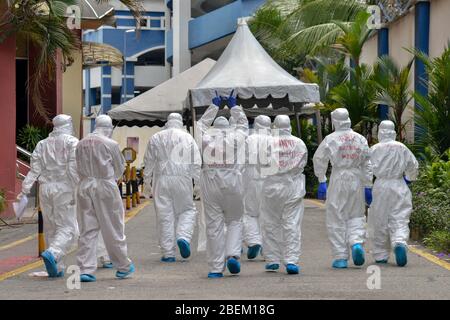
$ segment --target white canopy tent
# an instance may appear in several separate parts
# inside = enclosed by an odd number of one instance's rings
[[[308,103],[316,103],[321,101],[318,84],[305,83],[292,76],[275,62],[260,44],[251,32],[244,17],[238,20],[237,31],[217,62],[207,75],[203,78],[197,86],[189,90],[188,103],[192,112],[191,116],[193,121],[201,114],[211,102],[216,93],[222,96],[229,96],[233,89],[237,98],[238,104],[243,106],[248,117],[253,118],[260,114],[265,114],[269,116],[274,116],[278,114],[295,115],[299,129],[299,116],[303,113],[303,106]],[[222,104],[219,114],[223,115],[229,112]],[[318,136],[320,142],[321,134],[320,121],[318,121]],[[304,114],[311,114],[310,110]],[[320,114],[317,110],[316,117]]]
[[[108,114],[113,120],[115,125],[122,126],[163,126],[169,114],[173,112],[183,113],[186,109],[185,100],[188,90],[196,86],[201,80],[211,69],[217,63],[213,60],[208,58],[180,74],[168,80],[148,91],[124,103],[109,111]]]
[[[216,64],[194,89],[190,90],[191,97],[190,102],[192,107],[196,108],[208,106],[216,93],[223,96],[228,96],[233,89],[238,98],[238,102],[246,108],[252,108],[255,104],[260,108],[266,107],[271,103],[274,109],[281,107],[289,107],[293,105],[320,101],[319,89],[316,84],[304,83],[291,75],[278,65],[268,54],[252,34],[245,20],[240,18],[236,33]]]

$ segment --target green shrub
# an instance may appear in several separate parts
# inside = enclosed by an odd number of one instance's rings
[[[49,132],[47,128],[37,127],[27,124],[19,131],[17,138],[17,144],[28,151],[33,152],[38,142],[43,139],[47,137]]]
[[[450,198],[449,194],[450,186],[450,161],[441,159],[424,166],[421,170],[418,181],[414,182],[412,186],[413,200],[413,205],[414,209],[411,218],[411,228],[417,229],[422,236],[427,237],[433,233],[438,231],[450,234]],[[447,150],[447,155],[450,153]]]
[[[431,233],[428,237],[424,238],[424,242],[427,246],[436,251],[440,253],[444,253],[446,254],[450,253],[450,233],[447,229],[447,231],[442,230],[444,231],[435,231]]]
[[[318,147],[317,140],[317,133],[316,126],[312,125],[305,119],[300,119],[301,135],[301,139],[305,144],[307,148],[308,152],[308,161],[306,166],[304,170],[306,189],[306,197],[315,197],[317,193],[318,185],[318,180],[314,173],[312,159],[314,154]],[[298,137],[297,128],[295,121],[292,121],[291,125],[292,127],[292,134]]]

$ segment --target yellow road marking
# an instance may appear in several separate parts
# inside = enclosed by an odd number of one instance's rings
[[[150,201],[148,200],[146,200],[138,206],[127,213],[126,212],[125,219],[125,223],[127,222],[134,217],[149,204],[150,204]]]
[[[0,274],[0,281],[2,281],[15,276],[42,266],[44,265],[43,261],[39,260],[23,266],[8,272]],[[126,213],[125,223],[126,223],[137,215],[141,211],[150,204],[150,201],[146,200],[138,206],[132,210]],[[17,241],[5,246],[0,248],[0,249],[8,246],[9,248],[25,242],[32,239],[27,238],[34,238],[37,236],[31,236],[18,241]],[[73,253],[77,249],[74,249],[67,254]]]
[[[444,268],[448,270],[450,270],[450,263],[443,260],[421,249],[416,246],[408,246],[409,250],[414,253],[426,259],[431,262]],[[325,207],[325,203],[318,200],[312,199],[306,199],[306,200],[315,204],[323,208]]]
[[[9,249],[16,246],[31,240],[35,239],[38,236],[36,235],[31,235],[33,236],[29,236],[20,240],[15,241],[9,244],[2,246],[0,246],[0,251],[4,250]]]
[[[433,263],[438,265],[448,270],[450,270],[450,263],[447,262],[419,248],[415,246],[408,246],[409,250],[410,251],[428,260]]]
[[[2,281],[9,278],[34,269],[40,267],[44,264],[42,260],[39,260],[34,262],[18,268],[14,270],[10,271],[0,275],[0,281]]]

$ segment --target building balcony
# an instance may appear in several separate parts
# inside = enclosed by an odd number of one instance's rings
[[[197,1],[193,0],[193,9],[196,3],[200,9],[202,8],[206,10],[218,7],[218,8],[189,21],[189,49],[193,50],[199,48],[209,45],[214,42],[219,41],[234,33],[237,27],[237,19],[241,17],[251,16],[266,0],[240,0],[231,2],[226,0],[205,1],[201,0]],[[173,36],[173,30],[167,31],[167,60],[171,62],[173,54],[172,42]],[[219,48],[213,49],[219,51],[223,47],[221,43]],[[229,4],[223,5],[225,3]]]

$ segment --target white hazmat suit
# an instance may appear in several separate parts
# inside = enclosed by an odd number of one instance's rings
[[[236,265],[241,253],[242,239],[242,225],[241,221],[244,209],[243,200],[243,190],[242,173],[245,161],[245,140],[248,128],[248,121],[241,106],[232,107],[230,111],[236,128],[230,129],[228,120],[222,116],[214,120],[220,108],[212,104],[197,123],[197,140],[201,146],[203,161],[200,179],[200,185],[205,215],[207,238],[207,253],[210,275],[221,275],[225,267],[225,261],[228,260],[228,267],[232,273],[238,273],[241,268],[230,268],[230,260]],[[214,128],[210,127],[214,121]]]
[[[40,182],[39,192],[40,206],[43,214],[45,235],[48,248],[42,255],[50,277],[63,276],[64,265],[62,259],[75,244],[78,236],[78,228],[76,214],[74,190],[78,182],[78,177],[76,169],[75,152],[78,141],[73,135],[72,119],[69,115],[60,114],[53,119],[54,129],[47,138],[38,143],[31,157],[30,170],[22,184],[22,194],[29,194],[35,180]]]
[[[120,278],[125,274],[134,271],[134,267],[127,255],[126,237],[124,231],[124,207],[116,181],[122,176],[125,168],[125,161],[119,148],[119,144],[110,138],[113,130],[111,118],[105,115],[101,115],[96,118],[95,130],[79,142],[76,151],[77,166],[80,179],[80,183],[77,194],[78,215],[80,230],[79,248],[77,256],[77,262],[81,269],[81,274],[90,276],[87,281],[96,281],[93,275],[97,266],[96,246],[100,230],[107,250],[114,267],[118,269],[116,276]]]
[[[370,208],[368,217],[369,223],[369,232],[372,242],[372,251],[374,258],[377,262],[387,262],[391,249],[401,245],[406,247],[409,236],[409,230],[408,226],[410,215],[412,211],[412,198],[410,190],[405,181],[404,177],[409,181],[416,180],[418,173],[418,162],[410,150],[402,143],[395,141],[396,135],[394,122],[388,121],[384,121],[379,125],[378,134],[379,143],[370,148],[370,157],[373,168],[373,172],[376,179],[373,188],[373,201]]]
[[[314,171],[321,184],[327,181],[326,175],[329,161],[332,166],[329,188],[327,192],[326,205],[326,223],[334,260],[333,267],[346,267],[349,256],[348,245],[354,248],[359,247],[358,258],[353,257],[356,265],[364,264],[364,253],[361,249],[366,237],[365,218],[364,188],[372,186],[372,174],[369,156],[369,149],[367,141],[363,136],[353,131],[347,109],[339,108],[331,113],[332,121],[335,131],[327,136],[319,146],[313,157]],[[344,262],[344,265],[336,266],[337,261]]]
[[[281,262],[285,265],[288,273],[293,274],[298,273],[298,263],[301,252],[301,225],[304,211],[305,179],[303,172],[307,162],[307,149],[302,140],[291,134],[291,125],[289,117],[285,115],[275,117],[272,141],[270,145],[270,168],[267,177],[263,183],[263,218],[264,234],[263,243],[264,253],[267,263],[266,270],[277,270]]]
[[[261,249],[262,243],[262,238],[260,220],[260,216],[262,208],[262,188],[264,176],[261,172],[261,167],[268,164],[267,153],[263,152],[267,149],[270,142],[271,134],[271,121],[269,117],[264,115],[260,115],[255,118],[254,124],[253,133],[247,137],[246,144],[246,148],[248,156],[244,174],[245,179],[244,184],[245,188],[243,226],[243,234],[244,240],[248,247],[247,256],[250,259],[255,258]]]
[[[171,114],[164,130],[153,135],[149,141],[144,159],[145,166],[144,181],[152,181],[152,186],[155,208],[159,225],[159,241],[163,256],[163,261],[175,257],[176,240],[180,248],[180,253],[184,259],[190,256],[190,243],[193,235],[197,213],[193,198],[193,179],[197,185],[199,180],[201,165],[201,156],[197,145],[194,139],[183,127],[182,121],[173,114]]]

